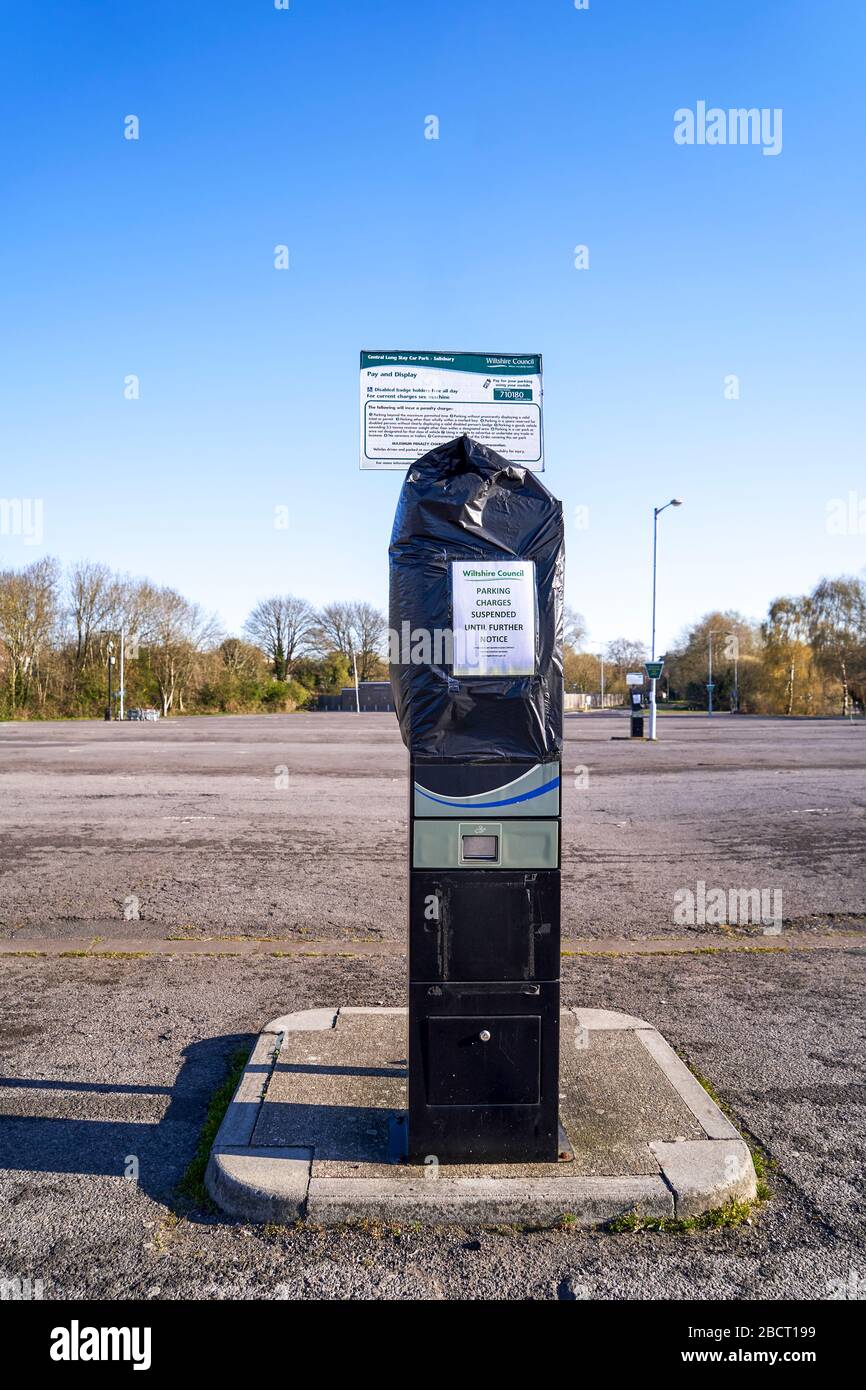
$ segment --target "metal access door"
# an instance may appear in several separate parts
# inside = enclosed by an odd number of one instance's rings
[[[436,871],[413,871],[410,883],[410,951],[415,979],[437,981],[485,980],[489,982],[555,980],[559,974],[560,875],[555,870],[505,873],[465,870],[460,876]]]
[[[409,1157],[419,1163],[434,1157],[440,1162],[500,1162],[555,1161],[559,1150],[558,1122],[559,981],[520,985],[466,981],[456,984],[410,985],[410,1024]]]
[[[505,1018],[492,1014],[453,1017],[427,1016],[428,1101],[432,1105],[481,1105],[485,1106],[538,1105],[540,1097],[541,1021],[539,1015],[518,1015]]]

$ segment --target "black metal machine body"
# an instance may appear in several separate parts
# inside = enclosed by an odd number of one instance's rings
[[[642,691],[632,688],[629,690],[630,704],[630,737],[635,738],[644,738],[644,705]]]
[[[561,506],[533,475],[465,437],[428,454],[409,469],[398,506],[391,546],[391,675],[400,727],[410,752],[409,864],[409,1160],[467,1162],[552,1161],[558,1156],[560,912],[560,765],[562,730],[562,636],[563,536]]]

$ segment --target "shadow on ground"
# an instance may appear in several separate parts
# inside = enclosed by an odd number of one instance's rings
[[[208,1038],[185,1047],[182,1064],[173,1086],[107,1083],[70,1079],[41,1079],[0,1075],[0,1168],[12,1172],[131,1176],[134,1163],[138,1187],[148,1196],[189,1219],[209,1217],[179,1191],[179,1182],[194,1155],[212,1096],[229,1074],[231,1060],[237,1052],[249,1053],[256,1036],[237,1033]],[[164,1097],[167,1103],[158,1120],[152,1122],[86,1118],[47,1112],[84,1103],[88,1108],[117,1099],[157,1109]]]

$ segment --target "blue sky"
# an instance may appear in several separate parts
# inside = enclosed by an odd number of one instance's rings
[[[853,490],[866,500],[863,440],[864,211],[862,70],[866,17],[863,4],[736,0],[718,4],[551,0],[428,0],[293,0],[287,13],[266,0],[6,4],[0,20],[2,335],[0,370],[0,497],[44,498],[44,544],[0,534],[0,565],[22,565],[43,554],[98,560],[179,588],[237,629],[255,600],[276,591],[386,603],[387,543],[401,476],[358,471],[358,352],[362,347],[542,352],[545,371],[546,484],[566,506],[568,601],[587,616],[593,646],[619,635],[648,639],[652,507],[679,493],[686,504],[662,517],[659,649],[708,608],[732,607],[759,618],[775,594],[808,590],[822,574],[863,572],[866,534],[828,534],[827,504]],[[783,109],[783,147],[775,157],[754,146],[677,146],[673,112],[702,100],[711,106]],[[274,245],[290,246],[290,270],[274,270]],[[590,269],[574,270],[574,245],[590,247]],[[140,400],[124,400],[124,377],[140,377]],[[123,139],[126,115],[140,117],[140,140]],[[423,138],[428,114],[440,118],[439,141]],[[740,399],[725,400],[724,381],[738,376]],[[274,528],[274,508],[286,505],[289,527]]]

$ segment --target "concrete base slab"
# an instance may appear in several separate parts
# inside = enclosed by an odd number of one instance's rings
[[[211,1152],[205,1179],[207,1188],[217,1205],[229,1214],[249,1221],[285,1224],[305,1216],[313,1152],[297,1148],[273,1149],[261,1148],[254,1150],[247,1146]]]
[[[755,1173],[750,1151],[742,1139],[722,1139],[711,1143],[688,1141],[680,1144],[654,1143],[651,1147],[673,1192],[677,1215],[683,1218],[695,1217],[732,1199],[751,1201],[755,1195]]]
[[[213,1199],[228,1213],[250,1221],[281,1222],[304,1216],[324,1226],[361,1220],[464,1225],[596,1225],[633,1211],[648,1219],[696,1216],[735,1197],[748,1200],[757,1194],[752,1158],[739,1133],[658,1032],[642,1019],[602,1009],[563,1010],[560,1119],[572,1161],[540,1164],[408,1165],[395,1138],[404,1126],[407,1070],[405,1010],[390,1008],[320,1008],[279,1016],[261,1033],[214,1144],[205,1181]]]
[[[307,1207],[314,1220],[322,1225],[347,1224],[360,1219],[384,1222],[471,1226],[517,1225],[521,1226],[567,1224],[593,1226],[638,1209],[646,1218],[671,1218],[675,1214],[672,1193],[661,1178],[576,1178],[557,1177],[422,1179],[409,1182],[362,1178],[349,1179],[311,1178]]]

